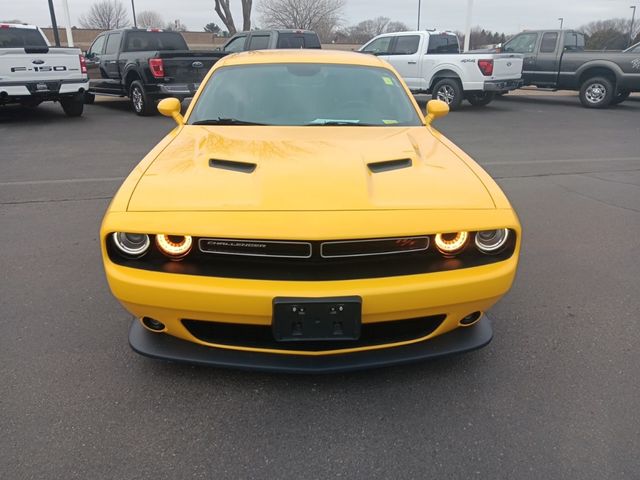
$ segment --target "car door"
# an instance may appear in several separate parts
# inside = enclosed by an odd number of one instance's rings
[[[110,89],[120,90],[120,70],[118,64],[118,60],[122,36],[122,32],[115,32],[108,35],[102,59],[103,68],[106,73],[107,81],[105,82],[105,86]]]
[[[417,90],[421,89],[422,79],[420,75],[419,49],[421,40],[421,36],[416,34],[411,35],[397,35],[391,47],[390,53],[386,59],[398,72],[405,81],[410,90]]]
[[[394,37],[392,36],[382,36],[374,39],[360,49],[360,52],[372,54],[378,56],[383,59],[387,61],[391,48],[391,44]]]
[[[526,84],[534,83],[534,79],[536,74],[535,68],[536,64],[536,50],[539,34],[536,32],[524,32],[517,35],[512,39],[504,44],[503,53],[519,53],[523,55],[523,79]]]
[[[248,43],[247,50],[255,50],[268,49],[270,41],[270,33],[263,33],[255,34],[255,33],[250,36]]]
[[[90,81],[90,86],[95,87],[100,81],[100,79],[104,78],[101,72],[101,58],[104,48],[106,37],[105,33],[97,37],[87,51],[85,57],[87,67],[87,71]]]
[[[233,53],[243,51],[245,50],[245,44],[247,37],[246,33],[241,35],[238,35],[231,39],[223,48],[223,52]]]
[[[543,32],[539,46],[535,64],[529,70],[534,72],[532,75],[533,82],[537,85],[552,87],[556,85],[558,76],[558,59],[561,47],[561,43],[559,40],[559,32]]]

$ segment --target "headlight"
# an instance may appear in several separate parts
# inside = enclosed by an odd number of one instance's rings
[[[143,234],[119,232],[112,233],[112,238],[115,245],[120,251],[121,253],[130,258],[138,258],[144,255],[147,251],[150,245],[149,235]]]
[[[156,235],[156,244],[159,250],[168,257],[172,259],[180,259],[186,256],[190,251],[192,247],[193,241],[191,236],[181,236],[158,234],[160,235]]]
[[[499,253],[503,248],[505,246],[509,236],[509,229],[498,229],[494,230],[478,231],[475,236],[475,243],[477,247],[482,253],[493,254]]]
[[[445,255],[452,255],[463,249],[467,242],[468,238],[468,232],[464,231],[460,232],[440,234],[440,233],[435,236],[435,243],[438,250]]]

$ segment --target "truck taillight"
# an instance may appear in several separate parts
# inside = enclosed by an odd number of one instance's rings
[[[491,76],[493,73],[494,62],[493,59],[489,59],[491,60],[479,60],[478,62],[478,66],[484,76]]]
[[[160,78],[164,77],[164,68],[163,59],[159,58],[149,58],[149,64],[151,72],[154,78]]]
[[[81,71],[82,74],[87,74],[87,69],[86,60],[84,56],[83,55],[79,55]]]

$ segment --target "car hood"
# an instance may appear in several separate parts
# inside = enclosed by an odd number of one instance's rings
[[[494,204],[485,186],[465,163],[425,127],[319,127],[185,126],[157,157],[141,177],[129,201],[128,211],[298,211],[418,209],[481,209],[494,208]],[[391,164],[370,165],[397,160]]]

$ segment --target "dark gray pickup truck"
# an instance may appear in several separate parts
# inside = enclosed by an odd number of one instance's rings
[[[175,97],[182,99],[193,96],[202,80],[213,64],[228,53],[217,51],[191,51],[180,33],[155,29],[122,29],[105,32],[99,35],[86,53],[86,61],[90,82],[90,89],[85,98],[87,103],[91,103],[96,95],[126,96],[130,98],[133,111],[139,115],[151,115],[156,113],[155,101],[167,97]]]
[[[523,78],[524,85],[531,85],[541,88],[572,90],[579,91],[582,104],[590,108],[603,108],[623,102],[632,92],[640,92],[640,53],[632,49],[624,52],[598,51],[585,51],[585,39],[582,33],[570,30],[539,30],[535,31],[525,31],[517,35],[503,45],[500,51],[507,53],[519,53],[524,55]]]

